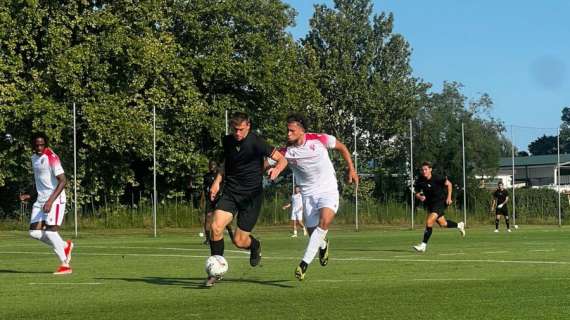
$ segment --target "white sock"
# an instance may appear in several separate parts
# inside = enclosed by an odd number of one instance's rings
[[[66,258],[65,251],[66,243],[60,236],[58,232],[54,231],[46,231],[45,233],[46,237],[50,240],[53,246],[53,249],[59,259],[63,265],[67,265],[65,264]]]
[[[42,242],[51,247],[53,247],[53,246],[50,240],[46,237],[45,232],[46,231],[40,230],[30,230],[29,233],[31,237]]]
[[[324,230],[319,227],[317,227],[313,232],[311,236],[303,258],[303,261],[309,265],[315,257],[326,236],[328,230]]]
[[[294,230],[293,234],[296,235],[297,235],[297,229],[294,229]]]

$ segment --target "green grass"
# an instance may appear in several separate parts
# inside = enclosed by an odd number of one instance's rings
[[[253,268],[249,266],[247,253],[237,251],[226,242],[226,256],[231,267],[225,279],[210,290],[201,288],[204,277],[204,263],[209,251],[197,236],[198,230],[161,230],[159,238],[151,238],[145,230],[119,230],[85,233],[77,240],[72,262],[74,275],[56,277],[51,274],[57,266],[57,260],[46,246],[28,238],[25,232],[3,232],[0,236],[0,319],[309,319],[567,319],[570,312],[570,228],[523,226],[515,232],[494,234],[491,227],[468,229],[467,238],[461,239],[456,231],[435,228],[427,254],[412,253],[410,246],[420,240],[422,231],[380,227],[357,232],[338,226],[330,231],[331,259],[327,267],[321,267],[316,260],[309,268],[305,281],[299,283],[292,274],[303,253],[307,238],[289,238],[288,229],[263,227],[256,232],[263,244],[263,261],[260,267]]]

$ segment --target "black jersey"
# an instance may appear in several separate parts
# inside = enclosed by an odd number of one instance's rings
[[[222,142],[223,146],[225,164],[224,179],[224,190],[234,193],[241,194],[250,194],[260,192],[262,188],[262,184],[264,161],[264,157],[270,157],[275,150],[275,148],[271,146],[263,139],[250,131],[243,141],[236,141],[232,134],[224,137]]]
[[[426,199],[424,202],[424,204],[429,206],[444,202],[447,196],[447,189],[445,185],[447,178],[442,176],[432,175],[431,179],[426,179],[425,177],[421,176],[416,180],[414,186],[416,192],[422,192]]]
[[[509,195],[507,190],[505,189],[501,190],[497,189],[493,194],[493,196],[496,200],[498,205],[505,202],[508,196]],[[506,206],[506,203],[505,204]]]
[[[204,182],[203,189],[207,197],[208,195],[209,197],[210,189],[217,175],[217,172],[215,171],[213,172],[207,172],[203,177]]]

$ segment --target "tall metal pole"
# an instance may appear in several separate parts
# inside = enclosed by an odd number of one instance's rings
[[[413,159],[413,136],[412,121],[410,118],[409,123],[409,132],[410,154],[410,171],[409,173],[411,197],[411,229],[414,229],[415,209],[415,202],[414,187],[413,166],[414,168]]]
[[[228,115],[228,110],[225,110],[225,134],[228,135],[229,133]]]
[[[515,225],[515,230],[517,225],[516,222],[516,206],[515,185],[516,181],[515,176],[515,162],[514,158],[515,158],[514,146],[515,144],[513,131],[513,127],[511,124],[511,141],[512,167],[512,197],[513,211],[512,209],[513,215],[513,225]]]
[[[78,225],[77,202],[77,153],[76,130],[76,105],[74,101],[73,106],[73,141],[74,175],[74,210],[75,232],[75,236],[77,239],[78,235]]]
[[[157,195],[156,172],[156,108],[157,107],[153,106],[153,221],[154,237],[158,236],[157,235],[157,199]]]
[[[558,210],[559,226],[560,228],[562,223],[561,220],[561,202],[560,183],[561,176],[560,155],[560,128],[558,128],[557,139],[557,183],[558,203]]]
[[[466,201],[466,169],[465,148],[465,135],[464,124],[462,121],[462,127],[461,125],[462,131],[462,148],[463,168],[463,207],[464,221],[465,227],[467,224]]]
[[[356,173],[358,176],[358,162],[357,141],[357,132],[356,117],[354,117],[354,128],[353,126],[354,132],[354,164]],[[356,231],[359,231],[359,221],[358,200],[358,184],[355,184],[355,223]]]

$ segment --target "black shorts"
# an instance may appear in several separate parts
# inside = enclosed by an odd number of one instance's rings
[[[438,215],[438,218],[445,215],[445,211],[446,207],[445,203],[437,203],[435,204],[430,204],[426,205],[426,208],[428,212],[428,214],[435,213]]]
[[[504,206],[501,208],[496,208],[496,215],[502,215],[508,217],[509,213],[508,211],[508,207]]]
[[[256,223],[259,216],[262,204],[263,195],[262,191],[247,195],[243,195],[226,191],[224,192],[216,204],[216,209],[217,209],[232,213],[234,217],[237,215],[237,225],[239,229],[248,232],[252,231]]]

